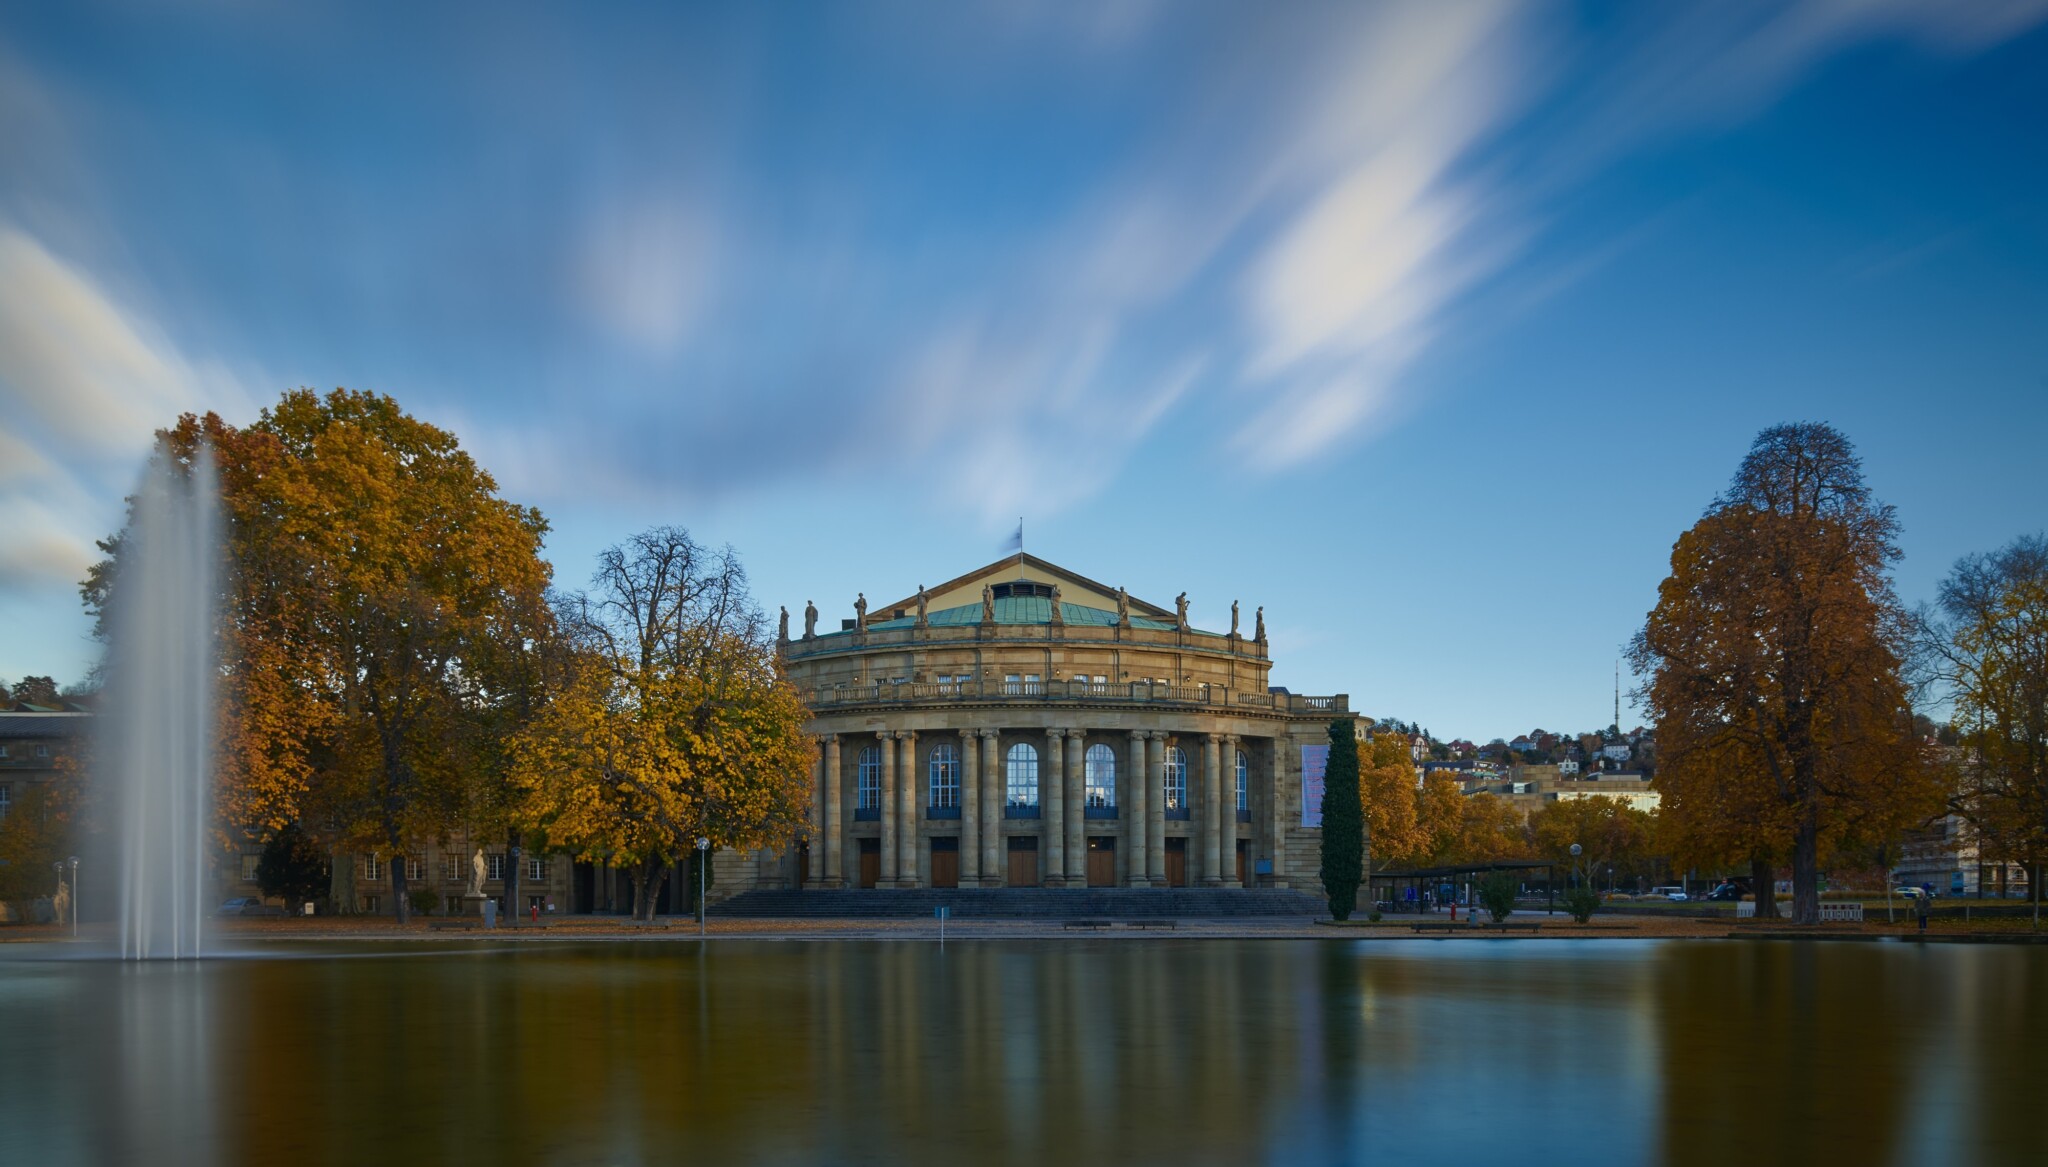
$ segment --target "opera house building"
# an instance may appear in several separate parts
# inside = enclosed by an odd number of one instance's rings
[[[785,609],[778,651],[809,709],[820,750],[811,820],[802,841],[785,853],[760,853],[739,872],[721,864],[720,879],[762,888],[1291,887],[1316,892],[1321,774],[1332,719],[1351,717],[1346,696],[1300,696],[1269,685],[1271,663],[1261,609],[1249,634],[1239,627],[1236,604],[1228,632],[1195,629],[1187,622],[1185,594],[1170,608],[1133,597],[1021,552],[942,584],[871,607],[863,596],[837,629],[821,630],[811,604],[794,635]]]

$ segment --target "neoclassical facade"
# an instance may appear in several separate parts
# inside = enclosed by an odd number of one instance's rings
[[[863,597],[837,630],[820,630],[810,604],[796,633],[785,610],[778,649],[808,705],[820,750],[808,836],[790,852],[760,854],[755,887],[1317,887],[1318,831],[1304,822],[1304,773],[1317,791],[1330,721],[1350,717],[1347,696],[1307,697],[1272,688],[1263,612],[1222,634],[1188,626],[1184,593],[1169,610],[1022,553],[873,609]]]

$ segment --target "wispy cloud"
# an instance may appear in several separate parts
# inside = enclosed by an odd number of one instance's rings
[[[0,222],[0,568],[0,588],[75,582],[94,557],[92,539],[106,532],[156,429],[183,411],[216,408],[233,416],[248,408],[248,397],[237,380],[218,364],[188,360],[147,317],[119,305],[92,276],[47,251],[36,239]]]

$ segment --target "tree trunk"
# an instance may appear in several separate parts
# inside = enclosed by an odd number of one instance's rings
[[[331,910],[338,915],[354,915],[361,911],[355,878],[354,856],[338,848],[330,849],[330,883],[329,898]]]
[[[389,861],[394,903],[394,914],[397,922],[402,925],[409,923],[411,914],[408,882],[406,876],[406,857],[394,840],[393,845],[394,853]]]
[[[644,860],[637,867],[634,873],[636,896],[632,918],[651,922],[655,917],[659,891],[668,874],[668,865],[656,860]]]
[[[523,857],[522,839],[517,829],[508,829],[507,842],[508,869],[503,883],[506,898],[505,909],[511,922],[516,923],[521,913],[522,906],[519,899]]]
[[[1799,925],[1817,925],[1820,921],[1818,882],[1818,825],[1809,818],[1795,829],[1792,868],[1793,901],[1792,906],[1792,922]]]
[[[1752,857],[1750,865],[1755,904],[1755,918],[1759,920],[1778,918],[1775,896],[1775,867],[1769,860],[1761,857]]]

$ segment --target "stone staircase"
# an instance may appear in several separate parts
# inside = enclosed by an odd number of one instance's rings
[[[1289,889],[1158,889],[1102,888],[1076,889],[1005,888],[1001,889],[931,889],[755,890],[740,893],[708,907],[710,915],[722,917],[896,918],[933,917],[935,907],[949,906],[955,919],[1179,918],[1310,917],[1328,914],[1323,898]]]

